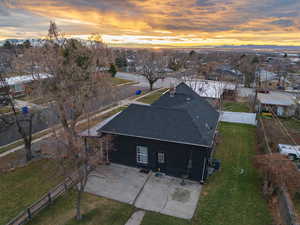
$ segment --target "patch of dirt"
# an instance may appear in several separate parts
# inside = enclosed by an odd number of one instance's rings
[[[277,151],[278,144],[282,144],[295,145],[292,141],[288,136],[282,129],[278,123],[278,122],[273,119],[269,118],[271,119],[262,119],[264,124],[265,129],[269,144],[273,152],[277,152],[278,150]],[[295,140],[295,141],[300,143],[300,133],[298,133],[291,129],[287,128],[289,130],[288,131]],[[263,134],[261,126],[259,127],[258,128],[258,136],[259,142],[263,142],[264,137]]]
[[[26,162],[25,155],[24,151],[17,151],[17,152],[6,155],[8,156],[0,157],[0,173],[3,172],[5,172],[17,167],[21,167],[26,165]]]
[[[277,196],[273,196],[271,200],[270,200],[268,204],[273,220],[273,224],[276,225],[280,225],[285,224],[283,220],[281,215],[280,214],[279,206]]]
[[[184,203],[188,202],[190,199],[190,191],[185,189],[180,188],[176,188],[174,193],[172,195],[172,200],[178,201]]]

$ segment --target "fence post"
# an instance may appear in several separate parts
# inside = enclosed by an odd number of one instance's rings
[[[30,208],[27,208],[28,219],[31,220],[32,218],[32,216]]]
[[[48,192],[47,197],[48,195],[48,201],[50,205],[52,203],[51,192]]]

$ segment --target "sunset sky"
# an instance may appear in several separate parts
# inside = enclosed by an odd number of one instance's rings
[[[300,45],[300,0],[21,0],[0,0],[0,40],[14,38],[36,38],[43,37],[47,32],[50,20],[54,20],[62,31],[69,35],[84,38],[93,33],[101,34],[104,40],[109,44],[129,46],[131,45],[178,46],[229,45],[243,45],[247,44],[264,45]]]

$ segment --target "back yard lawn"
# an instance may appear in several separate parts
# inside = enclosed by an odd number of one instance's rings
[[[222,167],[220,171],[211,177],[208,184],[204,185],[197,210],[192,221],[186,221],[153,213],[147,213],[141,225],[157,225],[161,224],[168,225],[183,225],[187,224],[192,225],[267,225],[271,224],[272,220],[268,210],[267,202],[262,197],[260,180],[256,171],[252,164],[252,158],[255,153],[255,127],[245,125],[222,123],[220,127],[221,141],[217,147],[215,158],[220,159],[222,163]]]
[[[249,108],[247,104],[245,103],[235,102],[225,101],[223,104],[223,111],[241,112],[249,112]]]
[[[62,178],[57,176],[58,172],[53,162],[49,160],[42,160],[40,161],[32,162],[27,167],[19,168],[14,171],[2,174],[0,174],[0,224],[5,224],[23,210],[39,199],[45,193],[60,182]]]
[[[134,210],[132,206],[114,201],[91,195],[84,192],[82,204],[83,219],[79,222],[74,219],[75,213],[75,208],[76,192],[70,191],[69,193],[58,199],[50,206],[44,210],[31,221],[28,225],[80,225],[124,225],[130,217]]]

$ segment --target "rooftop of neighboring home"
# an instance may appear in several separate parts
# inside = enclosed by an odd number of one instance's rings
[[[235,90],[236,86],[232,83],[223,81],[201,80],[196,80],[194,81],[188,81],[186,82],[188,86],[189,86],[200,96],[206,98],[210,98],[219,99],[223,94],[225,89],[226,90]]]
[[[287,93],[272,91],[271,90],[268,94],[258,93],[258,100],[263,104],[271,105],[288,106],[294,105],[296,100],[294,96]]]
[[[272,80],[278,77],[279,76],[275,73],[270,71],[264,70],[260,70],[258,73],[259,78],[260,76],[260,81],[267,81]]]
[[[50,78],[48,77],[51,75],[47,74],[34,74],[32,75],[23,75],[10,77],[5,79],[9,86],[17,84],[28,83],[34,81],[34,80]]]
[[[151,105],[141,105],[133,104],[115,117],[99,129],[98,132],[143,138],[171,142],[194,145],[210,147],[213,143],[215,132],[219,119],[219,114],[206,100],[202,98],[189,87],[186,84],[182,83],[176,87],[176,93],[169,92],[165,93],[162,97]]]

